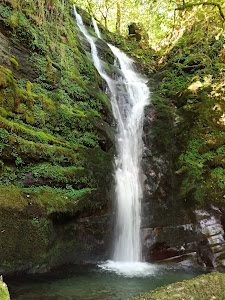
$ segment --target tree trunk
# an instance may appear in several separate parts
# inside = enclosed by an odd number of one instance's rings
[[[120,29],[121,17],[121,10],[119,1],[117,1],[117,13],[116,28],[116,32],[120,33]]]

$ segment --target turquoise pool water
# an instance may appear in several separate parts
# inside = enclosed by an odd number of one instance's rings
[[[6,278],[5,280],[8,285],[12,300],[104,300],[112,300],[127,299],[149,291],[158,287],[178,281],[187,280],[199,275],[199,273],[191,273],[176,269],[163,266],[149,265],[149,271],[142,274],[131,276],[126,276],[117,274],[111,271],[102,269],[97,266],[77,266],[63,267],[52,273],[39,275],[32,275],[24,277],[20,277],[11,279]]]

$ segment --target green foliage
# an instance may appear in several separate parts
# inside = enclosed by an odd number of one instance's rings
[[[12,8],[5,3],[1,3],[0,8],[0,14],[2,18],[7,19],[12,15]]]
[[[170,96],[172,96],[178,91],[184,87],[187,82],[188,82],[190,77],[186,74],[179,68],[175,69],[170,72],[167,73],[169,73],[167,77],[164,78],[161,86],[160,90],[164,95],[165,93],[165,92]]]
[[[211,17],[214,15],[206,8],[210,15],[201,15],[197,11],[183,12],[184,18],[181,22],[178,16],[178,20],[183,24],[183,32],[179,30],[179,36],[175,43],[171,34],[170,45],[163,47],[158,54],[158,62],[156,80],[160,81],[158,85],[158,89],[161,95],[170,100],[172,107],[176,108],[177,127],[175,126],[177,152],[173,152],[177,161],[177,179],[180,185],[180,200],[183,204],[187,203],[193,206],[203,206],[212,203],[219,205],[224,203],[224,194],[223,171],[225,166],[224,161],[224,133],[225,126],[223,117],[224,107],[224,88],[222,83],[225,77],[224,58],[224,38],[223,33],[217,21]],[[157,108],[160,112],[164,108],[159,101]],[[192,15],[194,19],[188,20],[184,17]],[[206,19],[210,20],[210,27],[208,27]],[[174,28],[174,36],[177,31]],[[197,19],[202,21],[197,23]],[[177,153],[179,158],[176,158]]]
[[[83,167],[77,167],[73,166],[69,167],[63,167],[59,165],[52,165],[49,163],[43,163],[41,164],[35,165],[31,165],[27,166],[21,170],[21,174],[24,174],[28,172],[31,172],[35,179],[42,178],[50,185],[65,185],[70,183],[72,185],[77,187],[82,185],[83,186],[89,186],[88,179],[85,175],[85,171]]]
[[[176,134],[175,130],[174,121],[174,109],[170,102],[165,98],[155,93],[151,97],[151,104],[152,108],[156,113],[156,117],[153,118],[152,123],[152,129],[151,131],[153,140],[152,144],[155,145],[152,147],[153,155],[156,156],[160,156],[163,154],[164,157],[168,156],[171,162],[171,155],[175,155],[176,151],[176,147],[174,143],[170,142],[174,140],[175,133]],[[168,149],[168,144],[170,146]]]
[[[10,300],[10,296],[9,293],[7,286],[3,281],[0,281],[0,296],[1,300]]]
[[[1,31],[14,43],[20,46],[20,51],[25,51],[28,61],[24,64],[23,56],[12,50],[7,63],[12,71],[0,66],[0,207],[0,226],[5,233],[0,240],[0,248],[5,250],[0,259],[1,267],[8,272],[25,268],[37,270],[51,266],[69,256],[69,253],[76,253],[77,239],[73,239],[77,232],[76,218],[82,213],[87,216],[93,214],[103,214],[106,210],[107,199],[106,194],[110,183],[108,178],[112,172],[112,156],[106,153],[109,125],[105,121],[111,111],[109,99],[99,91],[102,81],[92,62],[88,59],[82,45],[77,38],[75,22],[70,13],[71,3],[66,1],[64,6],[58,1],[39,1],[39,7],[34,0],[25,1],[5,0],[0,2]]]
[[[62,21],[58,13],[63,8],[57,6],[58,2],[52,8],[44,6],[44,12],[38,11],[34,1],[24,2],[22,6],[9,0],[8,5],[0,1],[0,14],[3,22],[9,30],[8,35],[13,42],[27,47],[31,54],[29,60],[33,70],[30,81],[24,78],[16,80],[10,70],[0,66],[0,150],[1,154],[0,173],[0,184],[8,188],[7,195],[13,195],[14,203],[10,203],[10,199],[6,196],[8,205],[20,206],[21,201],[27,202],[36,199],[34,205],[42,207],[46,205],[48,215],[59,211],[74,214],[77,210],[102,210],[104,199],[92,200],[90,195],[95,192],[99,185],[97,177],[105,176],[105,165],[109,166],[112,158],[107,156],[98,163],[98,168],[91,162],[92,158],[84,150],[89,148],[98,151],[104,158],[105,152],[100,149],[99,140],[103,146],[105,138],[101,128],[101,138],[97,124],[104,124],[105,114],[111,107],[106,95],[100,93],[98,84],[103,84],[91,61],[85,56],[82,46],[77,39],[74,21],[69,14],[70,3],[66,4]],[[32,215],[28,227],[36,226],[39,234],[43,237],[43,250],[48,240],[46,233],[46,216]],[[12,56],[10,62],[16,70],[20,64],[19,73],[23,68],[19,58]],[[28,76],[30,71],[28,67]],[[100,175],[96,175],[100,171]]]
[[[213,173],[211,173],[213,177],[215,177],[218,181],[218,186],[222,189],[224,189],[225,187],[225,169],[220,167],[219,168],[215,168],[212,172]]]
[[[145,41],[155,45],[166,35],[172,26],[173,16],[172,12],[175,6],[176,1],[165,1],[163,2],[159,0],[153,1],[144,1],[130,0],[125,2],[123,1],[114,1],[110,0],[106,1],[97,1],[93,0],[85,1],[77,0],[75,3],[85,9],[101,24],[111,31],[117,33],[116,39],[119,46],[123,43],[119,37],[120,32],[124,37],[127,36],[128,30],[128,26],[131,21],[142,25]],[[84,13],[83,17],[89,18]]]
[[[10,61],[13,65],[15,68],[16,69],[18,69],[19,65],[14,56],[13,55],[10,59]]]
[[[167,286],[158,288],[143,295],[133,298],[133,300],[159,300],[157,299],[164,300],[171,300],[176,298],[181,299],[187,300],[192,298],[195,299],[223,299],[225,296],[224,289],[225,279],[225,275],[218,272],[208,274],[206,275],[202,275],[190,280],[185,280],[181,282],[174,283]]]
[[[7,147],[9,140],[9,138],[10,134],[5,129],[1,128],[0,129],[0,153],[2,152],[5,147]]]
[[[70,216],[83,209],[85,202],[91,196],[92,190],[88,189],[74,190],[69,185],[66,189],[58,188],[54,188],[46,187],[23,189],[10,186],[0,186],[0,201],[1,205],[0,216],[0,224],[3,234],[0,243],[0,247],[5,249],[4,254],[0,257],[2,267],[10,272],[16,269],[21,269],[21,266],[27,265],[30,268],[37,269],[41,267],[51,266],[61,259],[67,251],[71,253],[73,246],[77,243],[77,239],[72,238],[75,234],[77,228],[75,220],[71,221],[71,217],[67,219]],[[59,217],[59,221],[63,215],[64,219],[62,225],[60,221],[60,232],[55,227],[56,218]],[[15,253],[15,246],[17,250]]]

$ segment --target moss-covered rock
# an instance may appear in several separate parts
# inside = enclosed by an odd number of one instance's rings
[[[196,300],[200,299],[204,300],[211,299],[224,299],[225,295],[224,289],[225,283],[225,275],[217,272],[206,275],[202,275],[190,280],[186,280],[182,282],[178,282],[164,287],[161,287],[157,289],[145,294],[131,299],[136,300],[140,299],[144,300],[163,300],[182,299],[186,300],[191,299]]]
[[[101,89],[103,81],[85,52],[83,45],[78,39],[77,30],[73,17],[69,13],[71,6],[68,1],[64,8],[56,1],[42,7],[38,6],[36,1],[22,2],[10,0],[0,2],[0,123],[0,215],[0,224],[2,236],[0,244],[1,258],[1,272],[26,271],[42,271],[60,263],[71,261],[79,262],[91,255],[91,249],[99,257],[104,256],[106,249],[104,242],[105,236],[88,232],[80,219],[90,217],[94,226],[101,227],[99,220],[104,219],[104,224],[108,223],[103,215],[107,213],[110,194],[114,145],[113,134],[110,125],[113,119],[109,100]]]
[[[100,216],[92,217],[91,223],[96,230],[90,233],[88,227],[84,226],[84,222],[80,222],[79,214],[84,211],[89,211],[96,212],[100,211],[98,207],[101,203],[101,197],[95,195],[95,191],[86,188],[75,191],[68,187],[67,191],[57,188],[20,188],[0,186],[0,203],[1,211],[0,215],[1,239],[0,245],[1,257],[0,261],[1,271],[5,273],[17,271],[26,271],[39,272],[47,270],[53,266],[68,262],[74,262],[78,263],[89,258],[96,259],[96,255],[103,257],[106,245],[102,242],[105,238],[106,231],[102,232],[100,237],[98,232],[101,231],[102,222],[108,222],[105,218]],[[90,221],[86,224],[90,225]]]
[[[143,220],[142,225],[143,250],[145,258],[150,261],[175,264],[187,268],[205,268],[224,270],[224,164],[224,89],[223,85],[224,77],[224,64],[221,64],[221,53],[224,42],[223,36],[216,26],[211,27],[210,34],[206,29],[204,22],[195,26],[187,25],[187,29],[174,45],[164,48],[167,51],[158,53],[158,63],[153,70],[153,75],[149,85],[152,92],[150,108],[146,108],[146,116],[144,124],[144,139],[145,147],[143,160],[144,182]]]
[[[10,297],[7,286],[3,281],[0,281],[0,296],[1,300],[10,300]]]
[[[177,171],[180,175],[180,198],[183,203],[187,202],[194,207],[197,206],[205,206],[213,203],[223,207],[224,201],[222,190],[224,182],[222,176],[217,172],[216,168],[224,168],[224,131],[225,127],[224,118],[224,88],[222,83],[224,79],[225,73],[224,65],[221,61],[221,55],[224,45],[224,37],[219,28],[214,24],[211,28],[210,33],[206,32],[205,23],[203,22],[197,26],[191,24],[173,46],[160,61],[155,78],[158,82],[158,88],[161,95],[169,99],[172,105],[174,105],[176,117],[176,131],[175,142],[179,148],[176,160],[176,165]],[[186,171],[180,173],[181,169]],[[217,177],[217,184],[214,182]]]

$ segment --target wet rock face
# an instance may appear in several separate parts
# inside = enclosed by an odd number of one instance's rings
[[[172,225],[173,221],[171,218],[171,225],[169,226],[146,228],[142,229],[143,254],[147,261],[153,262],[170,263],[186,268],[205,269],[212,269],[225,270],[225,250],[224,229],[221,223],[222,212],[217,208],[213,207],[210,211],[200,210],[195,210],[195,222],[187,224],[177,225]]]
[[[144,194],[142,208],[142,234],[143,255],[146,261],[168,263],[175,264],[183,268],[208,269],[212,269],[225,270],[225,241],[224,237],[225,211],[219,209],[213,206],[209,209],[195,209],[181,201],[177,192],[179,185],[179,178],[183,175],[176,173],[174,166],[173,158],[176,154],[171,149],[171,145],[169,142],[167,152],[158,147],[154,129],[156,123],[159,129],[161,125],[159,121],[162,117],[162,122],[166,121],[159,111],[155,110],[153,106],[146,108],[146,115],[143,134],[144,148],[142,163],[143,177],[143,186]],[[165,138],[168,133],[164,130]],[[158,140],[162,137],[158,135]]]
[[[106,62],[112,65],[114,65],[114,62],[115,58],[111,50],[106,43],[99,39],[96,41],[96,45],[98,52],[98,54],[100,58],[101,59]]]
[[[13,43],[9,40],[7,36],[0,32],[0,65],[1,65],[11,70],[15,76],[19,79],[27,79],[31,81],[38,77],[33,68],[33,66],[29,60],[30,55],[28,50],[22,46]],[[16,68],[9,60],[13,57],[11,56],[15,56],[18,63],[18,68]]]
[[[111,240],[111,234],[109,234],[112,229],[112,216],[107,214],[98,217],[94,216],[81,218],[79,219],[78,228],[77,242],[76,247],[71,255],[72,261],[74,263],[86,262],[87,263],[96,263],[100,261],[106,260],[109,256],[109,252]],[[107,230],[103,230],[103,228],[107,228]]]
[[[207,266],[211,266],[214,268],[222,269],[225,268],[225,246],[224,233],[224,229],[221,223],[222,212],[216,207],[212,207],[212,211],[198,210],[195,211],[196,215],[196,219],[197,223],[196,232],[204,236],[204,242],[199,247],[199,251],[200,261]]]
[[[174,196],[173,192],[174,188],[174,180],[172,173],[173,162],[169,160],[170,152],[168,146],[168,153],[163,153],[162,149],[157,149],[155,141],[158,137],[154,132],[154,123],[157,118],[159,118],[158,113],[152,106],[146,107],[143,134],[144,149],[143,153],[142,162],[143,179],[142,177],[143,187],[143,215],[142,227],[157,227],[171,224],[171,217],[173,217],[173,210],[171,210],[173,200]],[[163,117],[161,122],[164,122]]]

